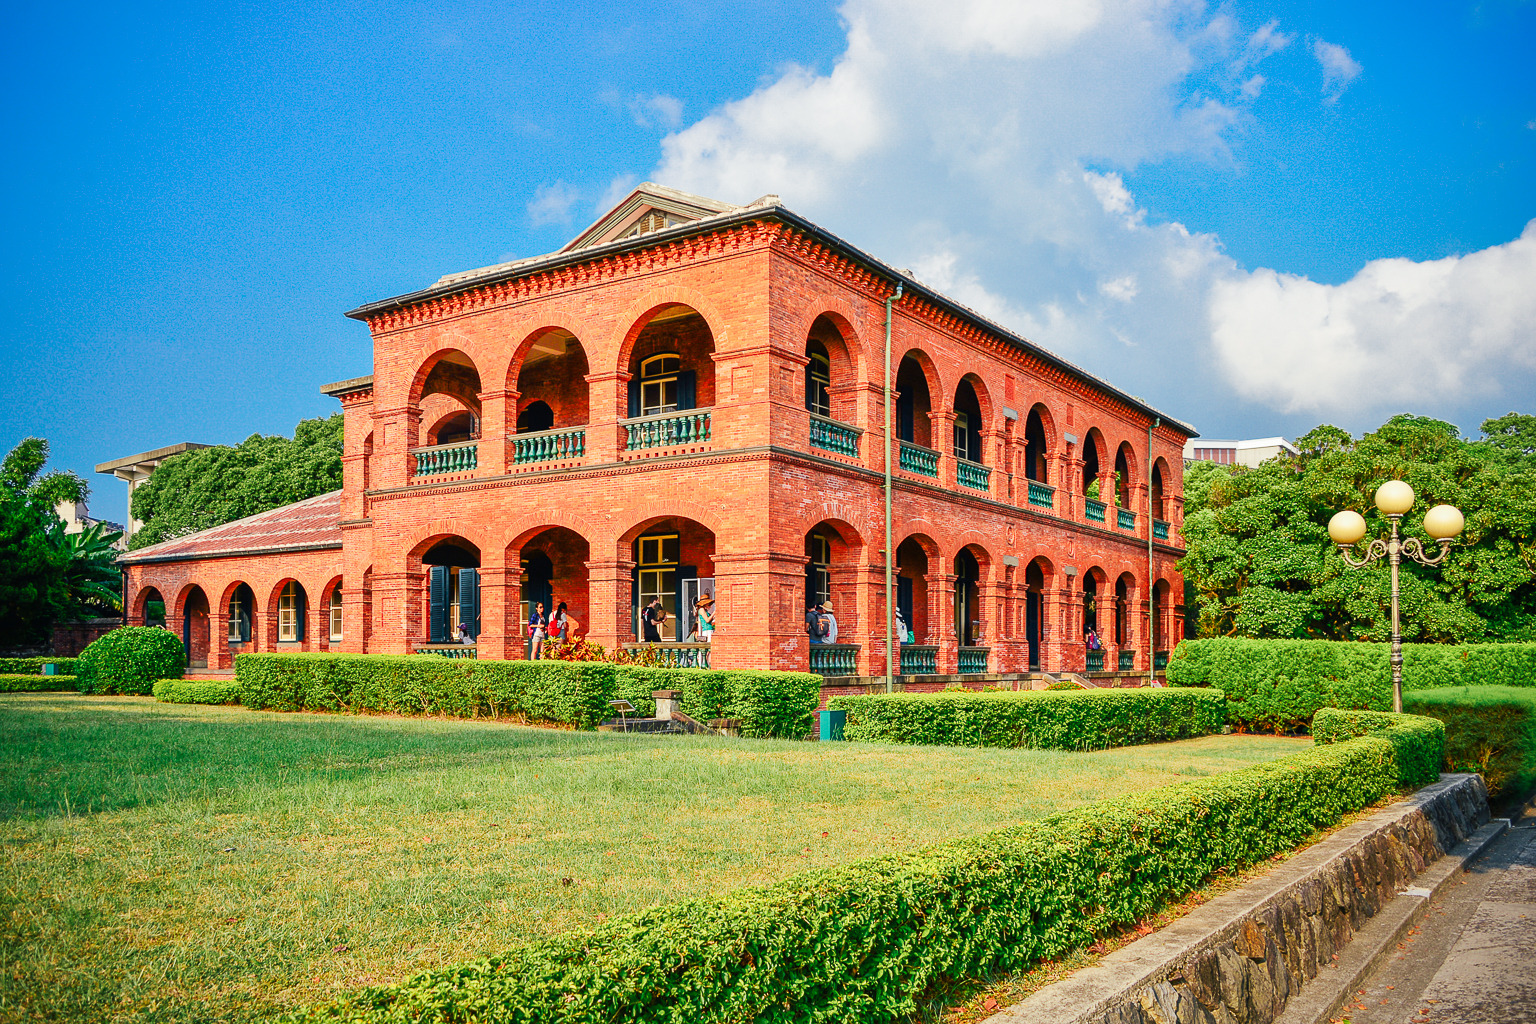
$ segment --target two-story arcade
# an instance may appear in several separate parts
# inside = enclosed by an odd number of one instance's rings
[[[912,634],[899,653],[905,674],[1138,669],[1172,644],[1181,609],[1182,448],[1194,430],[897,271],[767,197],[739,207],[645,183],[559,252],[448,276],[419,292],[371,303],[349,313],[372,331],[374,372],[325,387],[345,411],[344,489],[134,552],[125,558],[130,621],[143,622],[147,602],[164,602],[169,627],[183,632],[194,664],[226,668],[239,651],[405,652],[441,649],[463,631],[474,640],[451,653],[493,659],[524,657],[529,602],[565,602],[580,632],[609,647],[636,641],[637,610],[658,597],[670,613],[677,657],[724,667],[813,668],[828,675],[885,673],[885,560],[894,558],[896,604]],[[886,329],[891,343],[893,552],[884,550]],[[803,623],[806,605],[830,601],[840,626],[837,644],[810,645]],[[690,646],[693,596],[713,593],[718,627],[708,648]],[[1084,647],[1089,625],[1103,638],[1103,652]]]

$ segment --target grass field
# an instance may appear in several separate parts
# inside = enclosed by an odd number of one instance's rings
[[[392,980],[658,903],[778,879],[802,869],[914,847],[1064,810],[1099,798],[1271,759],[1307,746],[1308,740],[1230,735],[1095,754],[625,736],[530,729],[485,722],[261,713],[231,708],[155,704],[149,699],[55,694],[7,694],[0,704],[0,1020],[181,1021],[251,1020],[363,984]]]

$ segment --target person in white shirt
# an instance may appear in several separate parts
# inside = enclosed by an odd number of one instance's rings
[[[838,625],[830,601],[825,601],[820,607],[827,624],[827,633],[822,642],[828,644],[837,643]]]

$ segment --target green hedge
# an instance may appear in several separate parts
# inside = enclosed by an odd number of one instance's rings
[[[1523,795],[1536,785],[1536,690],[1503,686],[1485,686],[1410,692],[1404,695],[1405,710],[1442,721],[1446,731],[1445,768],[1451,771],[1475,771],[1482,775],[1494,799]]]
[[[152,692],[156,700],[167,703],[225,705],[241,703],[240,684],[232,680],[203,681],[176,679],[165,679],[155,682]]]
[[[26,658],[0,658],[0,674],[34,675],[42,673],[44,664],[50,663],[56,665],[56,674],[74,676],[77,658],[29,657]]]
[[[77,684],[82,693],[149,695],[156,680],[167,678],[181,678],[185,669],[185,651],[181,639],[164,628],[153,627],[124,627],[108,632],[87,646],[76,661]]]
[[[627,697],[643,715],[654,715],[652,690],[681,689],[683,710],[699,720],[722,717],[742,718],[744,736],[802,736],[809,730],[810,714],[818,704],[820,677],[806,673],[644,668],[597,662],[535,661],[484,661],[445,658],[435,655],[259,654],[238,654],[235,663],[243,701],[248,707],[287,710],[365,711],[474,717],[520,716],[530,721],[563,723],[587,730],[615,715],[608,701]]]
[[[606,921],[596,928],[523,946],[499,956],[429,973],[296,1015],[303,1021],[393,1022],[548,1021],[564,1024],[691,1024],[703,1021],[888,1021],[912,1018],[918,998],[942,981],[1019,970],[1143,918],[1222,871],[1240,869],[1287,849],[1400,788],[1432,781],[1433,774],[1399,760],[1399,746],[1386,734],[1353,739],[1214,777],[1102,801],[1046,819],[913,851],[800,874],[778,883],[677,903]],[[1439,724],[1415,719],[1395,726],[1431,748]]]
[[[46,676],[29,674],[0,674],[0,692],[62,692],[75,691],[77,687],[76,677],[71,675]]]
[[[1221,729],[1225,721],[1226,699],[1219,691],[1182,689],[1075,690],[1071,691],[978,692],[952,691],[930,694],[894,694],[838,696],[829,701],[829,708],[849,712],[844,739],[953,746],[1026,747],[1071,750],[1099,749],[1208,735]]]
[[[1312,733],[1315,746],[1339,743],[1363,736],[1383,737],[1394,746],[1396,760],[1407,777],[1430,781],[1438,776],[1447,746],[1447,730],[1444,724],[1430,717],[1396,713],[1325,708],[1319,711],[1312,723]]]
[[[1320,708],[1333,707],[1385,711],[1391,710],[1389,645],[1318,640],[1256,640],[1235,637],[1180,641],[1170,659],[1166,675],[1171,686],[1223,689],[1229,700],[1228,720],[1247,728],[1299,732]],[[1404,689],[1413,690],[1472,685],[1536,686],[1536,644],[1432,645],[1404,644]]]

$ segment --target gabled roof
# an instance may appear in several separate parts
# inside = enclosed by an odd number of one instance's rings
[[[337,490],[208,529],[135,550],[118,559],[123,564],[154,563],[256,554],[269,554],[343,547],[339,521],[341,491]]]
[[[625,237],[642,219],[653,213],[657,214],[658,228],[672,227],[719,214],[736,212],[746,208],[659,185],[651,182],[644,182],[638,186],[620,203],[601,217],[559,251],[564,252],[588,248]],[[773,196],[749,205],[767,205],[763,202]]]

